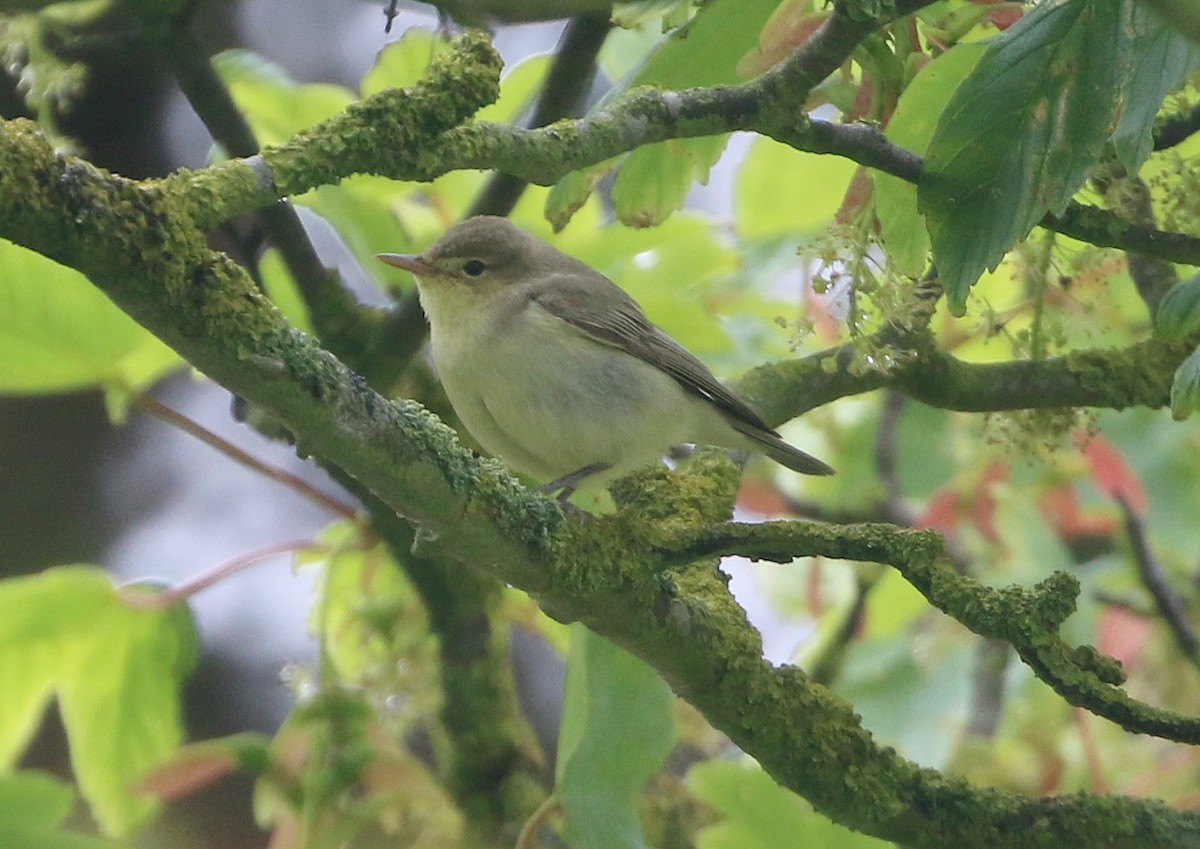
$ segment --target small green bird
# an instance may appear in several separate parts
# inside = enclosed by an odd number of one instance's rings
[[[454,409],[479,444],[511,466],[568,495],[582,482],[601,483],[658,460],[674,445],[699,443],[760,452],[798,473],[832,475],[832,467],[784,442],[745,401],[719,382],[699,360],[648,320],[638,304],[604,275],[499,217],[479,216],[460,222],[422,255],[379,254],[379,260],[413,273],[430,326],[433,361]]]

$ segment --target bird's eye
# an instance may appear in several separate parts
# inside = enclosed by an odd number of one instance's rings
[[[482,261],[477,259],[473,259],[468,261],[463,265],[462,269],[468,276],[476,277],[482,274],[486,269],[486,264]]]

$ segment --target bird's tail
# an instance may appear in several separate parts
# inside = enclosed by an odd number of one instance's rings
[[[757,427],[749,423],[734,419],[729,422],[733,427],[753,443],[753,447],[775,461],[796,472],[811,475],[831,475],[836,472],[832,467],[820,460],[788,444],[775,432]]]

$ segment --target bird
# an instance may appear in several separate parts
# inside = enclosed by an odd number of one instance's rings
[[[703,363],[648,319],[638,302],[603,274],[499,216],[474,216],[457,223],[421,255],[378,254],[380,261],[410,272],[416,279],[419,300],[429,321],[432,361],[456,414],[480,445],[515,470],[542,482],[564,502],[579,486],[598,486],[660,459],[673,447],[689,443],[760,452],[791,470],[810,475],[833,475],[830,465],[786,443],[747,402],[719,381]]]

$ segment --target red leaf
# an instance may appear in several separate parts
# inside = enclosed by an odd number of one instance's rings
[[[191,751],[185,748],[170,760],[139,780],[135,786],[136,791],[167,801],[179,799],[213,783],[224,776],[237,770],[239,765],[234,753],[211,748]]]
[[[763,516],[778,516],[787,511],[788,505],[776,486],[763,480],[745,478],[739,491],[737,503],[740,508]]]
[[[862,211],[870,202],[873,192],[873,180],[868,170],[860,166],[855,172],[846,191],[841,205],[836,215],[836,221],[841,224],[851,223],[857,219]]]
[[[1082,448],[1083,453],[1089,464],[1093,480],[1101,491],[1115,499],[1124,501],[1136,515],[1144,515],[1147,505],[1147,497],[1139,478],[1116,447],[1107,439],[1101,435],[1093,435]]]
[[[1023,15],[1023,10],[1019,8],[1003,8],[988,13],[985,18],[1000,30],[1005,30],[1019,21]]]
[[[1042,512],[1063,539],[1072,540],[1102,536],[1109,536],[1117,530],[1118,524],[1115,517],[1101,514],[1093,511],[1085,512],[1081,510],[1074,488],[1067,483],[1046,489],[1039,497],[1039,505]]]
[[[1136,664],[1140,659],[1148,643],[1152,626],[1148,620],[1122,607],[1111,606],[1103,609],[1097,627],[1097,649],[1103,653],[1115,658],[1128,668]]]
[[[951,533],[958,521],[960,494],[950,489],[943,489],[934,493],[927,504],[925,510],[915,521],[915,527],[932,529],[944,534]]]
[[[760,33],[757,46],[739,60],[736,71],[739,76],[752,76],[762,73],[786,58],[795,48],[804,43],[829,16],[828,12],[809,12],[807,0],[785,0],[768,19]]]
[[[996,502],[992,494],[993,484],[1006,480],[1008,475],[1008,468],[1003,462],[993,461],[986,469],[975,489],[971,510],[971,517],[975,526],[988,542],[996,545],[999,541],[999,535],[995,527]]]

